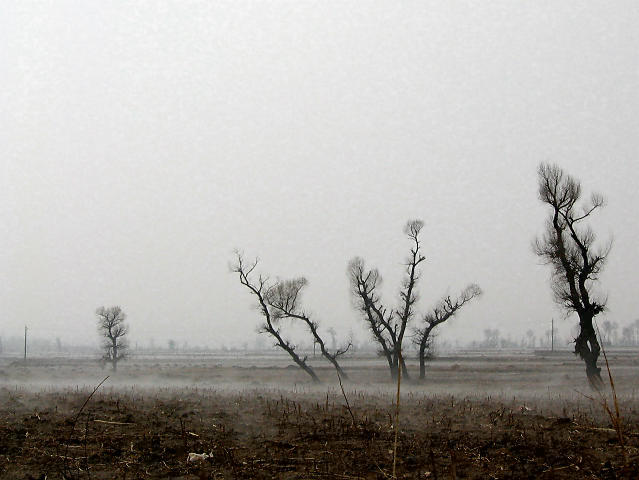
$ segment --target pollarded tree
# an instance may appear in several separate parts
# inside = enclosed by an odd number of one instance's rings
[[[593,193],[587,203],[581,205],[581,186],[579,181],[567,174],[557,165],[543,163],[538,167],[539,198],[550,210],[545,233],[534,241],[534,252],[552,268],[551,284],[555,299],[566,311],[578,313],[579,321],[579,333],[575,341],[575,353],[585,362],[587,377],[592,387],[599,388],[602,384],[600,369],[597,364],[601,349],[593,323],[594,317],[605,310],[606,299],[594,294],[595,287],[610,251],[611,243],[603,246],[596,245],[596,236],[587,223],[592,214],[605,204],[603,197]]]
[[[425,259],[421,252],[421,248],[419,236],[423,226],[423,220],[411,220],[406,223],[404,230],[412,245],[405,264],[405,273],[400,290],[400,304],[398,308],[393,310],[386,309],[376,291],[377,287],[381,282],[381,277],[376,269],[366,270],[363,259],[357,257],[350,261],[347,271],[351,288],[351,292],[356,300],[357,307],[363,314],[365,320],[375,339],[381,347],[381,351],[388,361],[392,379],[396,377],[400,365],[404,376],[408,380],[409,376],[402,353],[402,346],[408,325],[414,316],[414,307],[418,299],[417,286],[420,277],[419,266]]]
[[[260,327],[258,333],[266,333],[272,336],[276,341],[275,346],[287,352],[296,364],[312,378],[313,382],[319,383],[319,379],[310,365],[308,365],[306,356],[300,357],[295,350],[296,346],[282,336],[281,327],[281,322],[282,316],[274,312],[268,302],[268,299],[271,295],[270,291],[278,285],[270,282],[268,278],[259,274],[256,279],[254,274],[258,264],[258,260],[247,264],[241,253],[236,252],[236,263],[231,266],[231,271],[238,274],[240,283],[248,289],[256,298],[258,303],[258,307],[264,319],[264,323]]]
[[[395,350],[396,336],[394,330],[387,328],[392,320],[393,312],[386,309],[381,302],[377,289],[381,284],[382,278],[377,269],[367,269],[364,260],[360,257],[355,257],[349,263],[347,271],[349,282],[356,307],[361,313],[366,324],[380,348],[380,355],[384,356],[388,363],[392,378],[396,378],[397,368],[392,355]]]
[[[420,364],[420,378],[422,381],[425,377],[425,369],[426,361],[431,351],[434,329],[454,316],[462,307],[473,299],[480,296],[483,292],[477,284],[471,284],[465,288],[457,298],[453,299],[449,296],[445,296],[435,307],[422,318],[422,326],[415,329],[415,333],[413,340],[418,346],[418,356]]]
[[[402,346],[405,333],[409,322],[414,317],[414,306],[418,299],[416,287],[420,276],[418,269],[419,264],[423,262],[426,258],[420,253],[420,242],[419,235],[423,227],[423,221],[419,220],[412,220],[407,222],[404,228],[404,232],[411,241],[412,245],[407,259],[405,265],[406,269],[405,274],[400,291],[400,298],[401,302],[400,306],[396,311],[397,321],[393,327],[397,334],[397,340],[395,344],[394,361],[397,365],[398,359],[401,364],[402,372],[407,380],[409,378],[408,373],[402,354]]]
[[[116,371],[118,362],[126,357],[126,351],[128,347],[125,336],[128,334],[128,326],[126,323],[126,315],[119,305],[107,308],[101,306],[95,312],[98,319],[98,332],[104,338],[103,345],[104,354],[103,361],[111,363],[113,371]]]

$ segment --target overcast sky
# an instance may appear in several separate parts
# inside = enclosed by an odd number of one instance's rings
[[[401,230],[407,219],[422,218],[424,255],[420,310],[425,310],[446,292],[455,293],[471,281],[481,285],[486,294],[442,330],[442,338],[470,340],[485,328],[497,328],[517,339],[531,328],[542,334],[553,316],[562,317],[550,294],[548,270],[532,255],[531,240],[543,230],[545,210],[536,197],[536,167],[540,161],[556,162],[609,200],[593,225],[602,240],[614,237],[614,248],[601,283],[609,298],[608,318],[622,323],[639,317],[637,281],[639,110],[639,6],[638,2],[452,2],[160,2],[4,2],[0,7],[0,146],[0,274],[1,336],[20,335],[26,323],[37,337],[59,337],[65,342],[97,342],[94,312],[97,306],[119,304],[128,312],[132,339],[164,345],[169,338],[202,345],[253,343],[259,317],[248,294],[228,269],[235,247],[261,259],[262,271],[275,277],[306,276],[310,282],[303,303],[324,326],[366,337],[350,301],[345,271],[349,259],[358,254],[382,271],[386,304],[396,306],[403,261],[410,247]],[[561,320],[565,333],[576,319]]]

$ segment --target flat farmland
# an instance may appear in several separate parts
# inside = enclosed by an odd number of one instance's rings
[[[103,368],[91,357],[41,357],[24,362],[6,357],[0,359],[0,477],[21,479],[144,478],[205,479],[210,478],[307,478],[382,479],[392,477],[395,424],[395,387],[382,360],[372,355],[359,354],[342,361],[349,378],[343,380],[343,393],[334,369],[309,355],[323,383],[315,384],[282,355],[247,352],[222,354],[175,354],[135,355],[120,364],[117,374]],[[397,478],[636,478],[639,474],[639,357],[636,352],[612,351],[609,358],[620,401],[625,449],[620,448],[618,435],[595,393],[588,388],[582,363],[568,352],[550,354],[473,352],[439,358],[429,363],[426,380],[403,379],[396,463]],[[413,377],[417,375],[417,364],[408,362]],[[97,385],[109,374],[109,378],[91,395]]]

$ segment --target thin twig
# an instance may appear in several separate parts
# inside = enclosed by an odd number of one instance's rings
[[[81,414],[88,403],[92,397],[100,387],[110,376],[106,376],[93,390],[89,396],[85,400],[83,404],[76,415],[73,421],[69,435],[66,442],[65,455],[64,453],[65,463],[64,461],[65,477],[67,472],[67,464],[69,444],[75,428],[77,422]]]
[[[95,419],[94,422],[99,423],[107,424],[112,425],[135,425],[135,423],[129,422],[122,422],[110,421]]]
[[[356,422],[356,421],[355,417],[351,408],[347,397],[343,386],[340,374],[338,370],[336,370],[337,375],[339,383],[343,396],[345,400],[347,409],[352,419],[353,426],[355,426]]]
[[[571,465],[567,465],[560,467],[551,467],[543,471],[542,473],[555,472],[577,466],[574,464],[569,464]]]

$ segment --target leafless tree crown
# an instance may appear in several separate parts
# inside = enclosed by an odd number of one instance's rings
[[[599,246],[595,244],[596,236],[589,225],[584,225],[584,221],[605,204],[603,197],[595,193],[582,205],[578,205],[581,198],[581,184],[556,165],[541,164],[538,170],[540,200],[551,207],[552,214],[546,223],[546,231],[534,241],[534,251],[544,262],[552,267],[553,276],[552,287],[555,298],[563,307],[571,311],[589,311],[595,315],[603,311],[606,304],[606,298],[593,295],[593,286],[604,266],[611,248],[612,242]]]
[[[98,328],[108,339],[116,339],[125,336],[128,332],[128,327],[125,322],[126,318],[126,315],[120,306],[115,306],[108,308],[103,307],[96,308],[96,315],[98,318]]]

